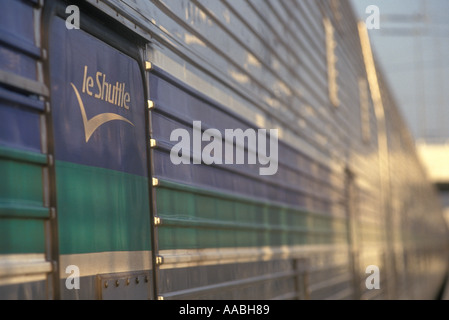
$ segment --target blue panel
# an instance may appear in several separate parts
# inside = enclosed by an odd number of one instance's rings
[[[0,17],[0,69],[31,79],[36,80],[36,61],[33,59],[40,56],[40,50],[35,46],[33,6],[31,2],[27,2],[14,0],[4,0],[1,2]]]
[[[20,1],[16,0],[1,0],[0,19],[0,30],[8,30],[20,39],[30,43],[34,43],[34,30],[33,7],[31,2]]]
[[[36,80],[36,60],[31,57],[2,46],[0,44],[0,69],[5,71],[14,73],[21,76],[34,80]]]
[[[137,62],[119,51],[81,30],[68,30],[65,26],[65,21],[55,17],[52,22],[50,47],[52,104],[55,136],[55,158],[59,160],[120,171],[147,177],[146,148],[147,137],[145,120],[146,110],[141,73]]]
[[[34,57],[37,58],[41,57],[41,53],[40,48],[36,47],[35,44],[16,35],[16,34],[6,30],[2,30],[0,27],[0,43],[6,44],[9,47],[16,49]]]
[[[335,198],[334,191],[329,183],[330,177],[330,170],[314,161],[288,144],[280,140],[278,146],[279,166],[277,172],[269,177],[260,175],[259,169],[267,165],[244,163],[246,164],[224,164],[224,158],[221,164],[192,164],[192,160],[187,164],[173,164],[170,158],[171,147],[177,142],[170,141],[170,135],[176,129],[183,129],[189,133],[191,150],[193,144],[192,121],[201,121],[202,130],[213,128],[218,129],[224,138],[226,129],[258,130],[257,126],[224,106],[207,97],[155,66],[150,76],[150,97],[155,103],[156,107],[152,113],[152,136],[158,143],[159,148],[154,152],[154,175],[159,178],[172,180],[201,187],[214,188],[253,197],[257,197],[276,202],[302,207],[319,212],[330,212]],[[201,141],[201,150],[210,142]],[[224,143],[222,143],[222,155],[225,154]],[[249,151],[245,150],[245,160]],[[248,141],[244,144],[248,148]]]
[[[36,112],[31,112],[22,108],[8,105],[0,100],[0,144],[10,146],[15,148],[39,152],[41,152],[39,114]]]
[[[40,111],[44,111],[44,103],[42,100],[38,100],[36,96],[25,96],[12,91],[10,91],[1,87],[0,88],[0,100],[4,100],[6,102],[11,102],[15,104],[15,105],[19,105],[25,107],[34,109]]]

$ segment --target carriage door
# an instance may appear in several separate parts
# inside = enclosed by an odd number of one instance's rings
[[[139,47],[126,30],[118,30],[114,22],[109,23],[107,17],[90,15],[80,5],[81,29],[70,29],[66,27],[66,4],[52,7],[48,19],[49,77],[51,92],[51,114],[54,162],[55,205],[58,224],[60,295],[62,299],[147,299],[152,297],[151,250],[147,144],[147,116],[145,108],[144,76],[142,70]]]

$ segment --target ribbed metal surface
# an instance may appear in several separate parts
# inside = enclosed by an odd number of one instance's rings
[[[0,291],[0,297],[4,299],[32,298],[45,299],[54,297],[50,275],[54,271],[51,230],[51,212],[49,178],[49,164],[47,128],[45,117],[45,99],[49,93],[44,81],[43,65],[44,59],[40,35],[40,18],[42,8],[33,1],[8,1],[0,13],[0,192],[0,227],[1,231],[0,260],[0,283],[3,287]]]
[[[380,70],[370,68],[369,55],[349,1],[207,0],[87,0],[89,4],[148,41],[145,59],[151,63],[145,83],[151,101],[144,107],[150,107],[151,171],[153,182],[154,245],[155,287],[160,298],[358,299],[433,298],[446,270],[447,234],[435,194],[427,180],[414,148],[413,142]],[[212,165],[200,164],[174,165],[169,156],[174,144],[169,135],[176,129],[185,129],[192,135],[193,121],[201,121],[202,129],[279,129],[279,168],[274,176],[260,176],[257,165]],[[47,96],[48,90],[31,70],[41,53],[32,41],[33,26],[13,26],[3,28],[24,31],[20,41],[0,29],[0,42],[9,44],[0,54],[21,59],[19,64],[0,64],[0,82],[7,86],[20,87],[30,93]],[[381,290],[367,290],[365,269],[372,264],[381,269]],[[5,216],[15,215],[18,208],[5,205]],[[255,151],[247,144],[243,146],[245,158]],[[14,158],[30,158],[24,153],[7,153]],[[47,213],[28,208],[31,215],[43,215]],[[35,110],[43,110],[43,106],[25,103]],[[199,155],[189,152],[188,158],[191,163]],[[34,148],[37,142],[31,139],[24,142]]]
[[[248,166],[241,170],[192,166],[182,169],[170,167],[170,160],[156,151],[155,160],[157,177],[208,188],[214,188],[286,203],[310,211],[345,217],[350,203],[355,231],[352,238],[356,275],[341,278],[346,285],[338,289],[338,280],[330,291],[322,290],[316,298],[355,298],[353,290],[347,287],[352,277],[364,279],[366,266],[377,264],[382,271],[383,290],[376,292],[377,298],[394,298],[399,296],[400,275],[408,272],[401,258],[404,252],[419,256],[423,254],[412,250],[414,239],[404,238],[402,233],[409,233],[411,224],[404,225],[401,217],[408,214],[412,220],[419,221],[421,213],[436,198],[427,184],[420,205],[405,212],[401,205],[415,193],[407,181],[407,173],[413,172],[418,180],[425,180],[405,125],[382,79],[380,81],[386,116],[387,149],[379,149],[381,126],[375,112],[370,90],[363,92],[363,83],[368,86],[365,62],[362,55],[357,23],[347,2],[325,1],[280,2],[276,1],[214,1],[155,1],[140,9],[148,17],[152,17],[152,34],[158,46],[151,47],[150,60],[165,72],[159,72],[157,67],[153,74],[158,77],[162,76],[157,89],[150,88],[150,97],[154,97],[154,139],[161,141],[159,152],[168,151],[172,145],[166,140],[170,131],[179,127],[187,128],[195,120],[201,120],[206,128],[233,128],[237,126],[249,127],[281,128],[280,167],[278,176],[262,179]],[[326,16],[331,22],[334,34],[339,105],[335,109],[328,95],[328,70],[323,20]],[[216,228],[222,227],[196,219],[187,219],[182,228]],[[349,168],[355,177],[350,199],[345,192],[345,168]],[[179,96],[173,91],[159,91],[165,81],[173,83],[185,94]],[[239,122],[229,123],[227,114],[214,113],[217,107],[222,110],[232,110]],[[202,102],[187,102],[186,92]],[[394,196],[383,194],[386,184],[394,192]],[[312,279],[311,288],[318,291],[321,285]],[[167,218],[168,225],[179,223],[179,219]],[[429,254],[437,267],[438,257]],[[435,221],[442,222],[435,208]],[[192,87],[187,89],[177,78]],[[360,292],[367,291],[363,281]],[[369,296],[363,293],[361,299]]]

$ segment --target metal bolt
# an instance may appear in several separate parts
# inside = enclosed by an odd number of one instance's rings
[[[51,219],[55,219],[56,217],[56,208],[52,207],[50,209],[50,217]]]
[[[50,154],[48,154],[47,157],[47,162],[49,166],[53,166],[54,164],[54,159],[52,155]]]
[[[145,276],[145,281],[147,284],[149,280],[148,276]]]
[[[130,279],[128,278],[127,278],[126,283],[127,287],[130,283]]]
[[[45,105],[45,112],[50,113],[51,111],[51,107],[50,102],[46,102]]]
[[[106,282],[105,280],[104,287],[107,288],[108,288],[108,284],[109,285],[107,280]]]
[[[115,284],[117,288],[120,284],[120,281],[118,280],[116,280]]]
[[[136,284],[140,283],[139,282],[139,280],[137,276],[135,280]]]

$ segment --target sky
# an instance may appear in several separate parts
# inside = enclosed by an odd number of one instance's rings
[[[371,13],[366,13],[366,8],[371,5],[376,5],[380,12],[380,29],[369,30],[374,52],[378,62],[387,78],[400,109],[415,139],[424,140],[428,143],[449,143],[449,56],[445,53],[449,52],[449,0],[350,0],[359,18],[364,21],[369,17]]]

